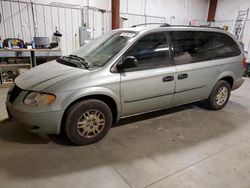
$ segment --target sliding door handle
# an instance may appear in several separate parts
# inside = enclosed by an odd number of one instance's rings
[[[165,76],[167,77],[163,77],[162,80],[164,82],[169,82],[174,80],[174,76]]]
[[[178,80],[180,80],[188,78],[188,74],[184,73],[185,74],[179,74],[178,76]]]

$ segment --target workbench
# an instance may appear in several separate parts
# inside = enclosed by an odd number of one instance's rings
[[[29,58],[29,63],[17,63],[13,64],[7,63],[1,63],[0,61],[0,88],[3,83],[2,72],[7,70],[11,70],[19,68],[25,68],[23,67],[31,68],[37,66],[37,60],[38,58],[41,59],[49,60],[56,59],[62,55],[61,50],[59,49],[0,49],[0,59],[3,58],[18,58],[20,59],[25,58]],[[9,85],[9,83],[5,83],[8,85]]]

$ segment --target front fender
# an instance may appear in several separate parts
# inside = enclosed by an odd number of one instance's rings
[[[86,97],[93,95],[103,95],[107,96],[111,98],[115,101],[117,108],[117,116],[120,117],[121,109],[119,93],[117,93],[114,91],[108,88],[102,87],[91,87],[89,88],[85,88],[72,91],[68,91],[57,94],[57,101],[56,103],[52,105],[52,111],[66,110],[68,106],[74,102],[75,101],[81,98]]]

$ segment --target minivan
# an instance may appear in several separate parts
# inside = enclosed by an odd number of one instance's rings
[[[161,25],[156,27],[135,27],[110,31],[88,43],[72,54],[38,66],[16,77],[14,86],[10,88],[7,97],[6,105],[9,116],[14,118],[29,130],[36,133],[57,134],[64,132],[69,139],[76,145],[85,145],[94,143],[102,139],[113,125],[122,118],[159,110],[197,101],[205,101],[210,110],[220,110],[227,104],[231,91],[240,87],[244,81],[242,77],[244,70],[243,66],[244,54],[240,45],[230,33],[217,28]]]

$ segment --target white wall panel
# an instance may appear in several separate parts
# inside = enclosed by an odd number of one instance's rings
[[[121,0],[121,12],[125,12],[128,11],[128,13],[140,14],[144,14],[154,16],[160,16],[165,17],[167,22],[170,22],[170,18],[173,25],[174,24],[185,24],[192,20],[200,20],[204,21],[207,17],[209,0],[135,0]],[[175,17],[175,19],[171,19],[171,17]]]
[[[229,31],[231,32],[233,28],[236,17],[238,10],[247,10],[247,8],[250,8],[250,1],[248,0],[218,0],[217,10],[216,12],[215,21],[216,19],[215,25],[221,27],[225,25],[229,26]],[[248,19],[246,23],[244,32],[243,37],[243,39],[242,39],[245,46],[245,50],[247,50],[248,46],[250,43],[250,19],[249,21],[250,16],[248,14]],[[249,53],[248,56],[250,55]]]
[[[111,10],[111,0],[31,0],[34,4],[35,16],[35,21],[37,28],[37,36],[48,36],[51,40],[56,27],[62,34],[61,45],[63,54],[69,54],[79,47],[79,38],[78,34],[81,23],[81,12],[80,8],[84,6],[97,7],[97,8],[109,11]],[[208,0],[121,0],[120,9],[122,13],[133,13],[131,14],[122,14],[122,16],[128,19],[123,25],[128,27],[135,24],[139,24],[147,22],[169,22],[172,16],[176,17],[172,20],[172,24],[188,24],[190,20],[196,19],[199,20],[206,20],[207,14]],[[26,42],[30,42],[34,34],[34,28],[30,0],[21,0],[23,3],[12,2],[0,0],[0,2],[3,6],[3,10],[0,6],[0,11],[5,17],[5,22],[0,23],[0,35],[3,38],[20,37]],[[104,27],[104,32],[111,30],[111,13],[109,12],[104,14],[104,23],[102,14],[96,10],[85,11],[84,16],[85,21],[89,20],[89,25],[92,37],[96,37],[102,34]],[[61,8],[50,6],[50,2],[65,3],[72,4],[75,8]],[[144,14],[148,15],[146,20]]]

